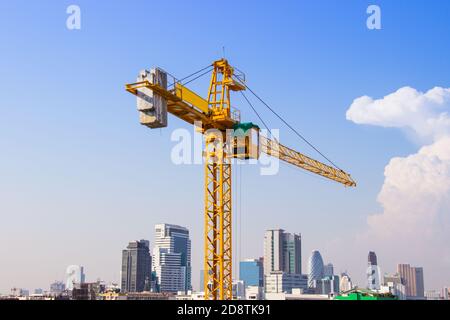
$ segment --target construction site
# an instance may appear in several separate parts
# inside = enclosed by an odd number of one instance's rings
[[[141,124],[151,129],[168,127],[168,113],[194,126],[196,131],[203,134],[204,140],[203,158],[204,162],[204,211],[202,219],[204,224],[204,300],[232,300],[233,253],[232,226],[232,203],[233,199],[232,184],[232,159],[246,160],[257,159],[263,154],[276,158],[290,165],[341,184],[345,187],[355,187],[356,183],[349,174],[339,168],[310,143],[247,85],[245,74],[229,64],[227,60],[223,58],[183,78],[177,79],[161,68],[140,71],[136,82],[126,84],[125,89],[137,97],[137,108]],[[271,111],[297,135],[311,146],[331,164],[328,165],[284,145],[270,134],[270,129],[244,93],[248,91]],[[260,120],[261,124],[242,121],[239,110],[232,103],[232,94],[240,93]],[[188,84],[205,75],[210,75],[210,83],[206,98],[187,87]],[[269,135],[263,135],[260,129],[262,124]]]

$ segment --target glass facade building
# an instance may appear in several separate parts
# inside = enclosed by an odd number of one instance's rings
[[[240,262],[239,271],[239,276],[240,280],[244,281],[245,287],[252,286],[256,286],[263,287],[264,283],[263,265],[261,259],[253,259]]]
[[[312,288],[316,286],[316,282],[324,278],[324,265],[322,257],[319,251],[315,250],[314,250],[309,258],[308,263],[308,287]]]
[[[150,290],[151,272],[151,258],[149,248],[149,240],[142,240],[130,242],[126,249],[122,251],[121,289],[122,292],[141,292]]]
[[[157,276],[157,283],[161,292],[173,292],[182,291],[186,292],[192,290],[191,279],[191,242],[189,238],[189,229],[177,225],[165,224],[157,224],[155,227],[155,237],[154,260],[153,268]]]

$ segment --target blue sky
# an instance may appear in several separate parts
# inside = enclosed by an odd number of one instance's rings
[[[10,287],[47,288],[51,281],[63,278],[65,267],[70,264],[85,265],[88,280],[118,281],[121,251],[129,241],[142,238],[153,240],[153,224],[164,222],[187,226],[192,232],[194,265],[193,276],[196,287],[202,252],[203,169],[199,166],[175,166],[170,162],[171,129],[188,126],[173,118],[169,118],[169,128],[151,131],[139,125],[134,98],[123,89],[125,83],[134,81],[139,70],[159,66],[180,77],[202,68],[222,55],[222,46],[231,63],[246,73],[248,84],[317,147],[357,180],[358,188],[352,190],[304,174],[285,165],[277,176],[261,177],[256,168],[242,168],[242,248],[239,255],[244,258],[261,256],[264,229],[279,227],[303,234],[304,265],[311,249],[320,249],[326,262],[342,261],[339,257],[353,254],[344,247],[338,251],[327,251],[330,242],[345,235],[358,233],[366,227],[367,216],[379,210],[376,197],[383,183],[383,169],[392,157],[409,155],[418,148],[397,130],[357,125],[346,120],[345,114],[354,99],[363,95],[379,98],[406,85],[422,91],[448,84],[450,69],[449,15],[450,3],[445,1],[229,1],[225,3],[216,1],[49,1],[0,1],[0,178],[0,251],[1,261],[0,292],[9,292]],[[321,159],[258,104],[259,109],[272,128],[279,128],[283,143]],[[335,265],[337,271],[349,270],[355,279],[363,279],[366,262],[366,254]],[[81,7],[81,30],[71,31],[66,28],[66,7],[74,3]],[[382,11],[382,30],[368,30],[366,9],[369,4],[378,4]],[[235,103],[245,120],[258,122],[249,108],[236,96]],[[191,87],[206,96],[207,84],[201,81]],[[399,261],[384,261],[383,270],[392,272]],[[431,281],[432,288],[450,284]]]

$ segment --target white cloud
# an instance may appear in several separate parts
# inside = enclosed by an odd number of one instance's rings
[[[347,112],[347,119],[356,123],[406,129],[422,141],[422,145],[417,153],[404,157],[392,158],[384,170],[385,180],[377,199],[382,207],[382,212],[368,217],[368,229],[361,238],[380,249],[391,264],[407,262],[424,266],[426,278],[433,284],[439,283],[443,286],[450,284],[450,116],[450,89],[435,87],[424,94],[410,87],[404,87],[382,99],[376,100],[366,96],[355,99]]]
[[[375,100],[371,97],[365,96],[355,99],[346,114],[347,119],[359,124],[365,124],[406,129],[411,131],[424,142],[431,142],[443,136],[450,134],[450,88],[446,88],[436,87],[425,93],[420,92],[413,88],[409,87],[403,87],[395,92],[386,96],[381,99]]]

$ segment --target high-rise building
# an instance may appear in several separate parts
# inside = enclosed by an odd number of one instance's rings
[[[233,280],[232,285],[232,292],[233,300],[245,300],[245,295],[246,297],[245,290],[246,292],[245,287],[244,281],[240,280]]]
[[[373,265],[378,265],[377,261],[377,257],[375,253],[376,252],[370,251],[368,255],[368,266]]]
[[[401,278],[405,286],[406,296],[410,298],[423,298],[425,293],[424,290],[424,282],[423,267],[412,267],[408,264],[398,264],[397,271]]]
[[[265,276],[274,271],[281,271],[294,274],[301,274],[302,269],[301,262],[301,235],[288,233],[281,229],[274,229],[265,231],[264,244],[264,263],[263,267]]]
[[[375,253],[376,252],[370,251],[368,255],[368,266],[366,274],[367,274],[367,288],[371,290],[380,290],[381,280],[381,276],[379,267],[377,263],[377,257]]]
[[[265,283],[264,287],[266,293],[292,293],[292,289],[297,289],[306,290],[308,286],[308,279],[307,275],[288,273],[281,271],[274,271],[269,274],[265,276]]]
[[[263,267],[261,259],[249,259],[240,262],[239,271],[239,279],[243,281],[246,287],[251,286],[257,286],[262,287],[264,284],[264,280]]]
[[[74,286],[74,284],[81,284],[85,282],[84,266],[75,265],[71,265],[67,267],[66,272],[66,289],[69,290],[73,290]]]
[[[319,280],[315,280],[315,293],[318,294],[327,295],[325,294],[339,293],[339,284],[340,286],[339,276],[335,275],[331,275],[333,276],[327,276]]]
[[[284,264],[283,249],[283,236],[284,230],[280,229],[275,230],[266,230],[264,238],[264,274],[266,275],[273,271],[283,271],[284,269],[283,262]]]
[[[334,267],[332,263],[327,263],[329,264],[324,265],[324,277],[333,277],[334,275]]]
[[[340,283],[339,288],[340,286],[340,292],[345,292],[349,291],[353,289],[353,285],[350,276],[346,273],[342,273],[341,276]]]
[[[395,296],[400,300],[405,300],[406,298],[406,288],[404,284],[404,280],[402,279],[398,273],[393,275],[389,275],[385,274],[383,280],[383,284],[381,285],[380,292],[383,293],[390,293]]]
[[[184,227],[168,224],[159,224],[155,226],[155,233],[154,262],[153,267],[155,271],[157,279],[157,283],[161,292],[175,292],[182,291],[186,292],[192,290],[191,279],[191,242],[189,238],[189,230]]]
[[[316,286],[316,282],[324,277],[324,265],[322,257],[319,251],[315,250],[313,250],[309,258],[308,263],[308,287],[313,288]]]
[[[149,240],[141,240],[139,241],[134,241],[129,243],[126,249],[122,251],[121,287],[122,292],[141,292],[150,290],[151,274],[151,258],[149,248]]]
[[[154,263],[153,266],[156,275],[157,289],[158,292],[169,293],[186,292],[185,285],[186,285],[185,281],[186,279],[185,268],[181,266],[181,253],[170,252],[168,249],[164,248],[155,247],[153,250],[153,259]]]
[[[66,290],[65,285],[63,282],[59,281],[55,281],[54,283],[50,284],[50,294],[53,295],[57,296],[61,294]]]
[[[423,268],[421,267],[413,267],[414,273],[415,273],[416,291],[416,297],[421,298],[423,298],[425,295],[424,280]]]
[[[284,266],[284,271],[291,274],[302,274],[301,248],[301,235],[299,234],[283,233],[283,244]]]

